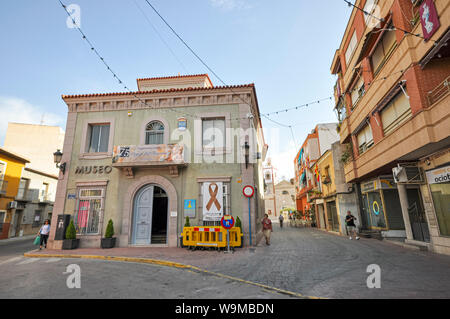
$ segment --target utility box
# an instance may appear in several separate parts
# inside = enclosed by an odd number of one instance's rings
[[[71,216],[72,215],[64,214],[60,214],[62,215],[58,215],[56,228],[55,239],[56,240],[64,240],[65,238],[65,233],[68,226],[70,222]]]

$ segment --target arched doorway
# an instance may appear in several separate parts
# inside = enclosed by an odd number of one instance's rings
[[[134,245],[167,244],[168,226],[168,196],[165,190],[161,187],[155,184],[151,184],[143,187],[138,191],[134,199],[133,210],[132,238],[131,243]]]

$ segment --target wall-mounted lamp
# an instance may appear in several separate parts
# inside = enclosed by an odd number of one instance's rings
[[[66,163],[60,164],[62,159],[63,153],[58,149],[54,154],[53,152],[54,158],[54,164],[55,162],[57,169],[58,167],[63,174],[64,175],[65,173]]]
[[[245,152],[245,159],[246,169],[248,168],[249,158],[249,152],[250,146],[248,142],[245,142],[244,148]]]

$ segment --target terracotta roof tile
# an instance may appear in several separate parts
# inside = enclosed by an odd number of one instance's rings
[[[123,92],[103,93],[84,94],[74,95],[62,95],[62,99],[79,98],[95,97],[116,96],[122,96],[139,95],[150,94],[165,93],[180,92],[199,91],[206,90],[204,91],[213,90],[229,89],[238,88],[254,88],[253,82],[252,84],[225,86],[213,87],[179,88],[163,89],[159,90],[155,89],[150,91]]]

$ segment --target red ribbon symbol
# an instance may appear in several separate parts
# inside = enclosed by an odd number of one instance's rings
[[[214,204],[219,212],[221,210],[221,206],[216,197],[218,193],[219,188],[217,184],[213,183],[212,182],[209,186],[209,193],[211,197],[206,207],[208,211],[210,210],[212,205]],[[215,190],[213,192],[212,186],[215,186]]]

